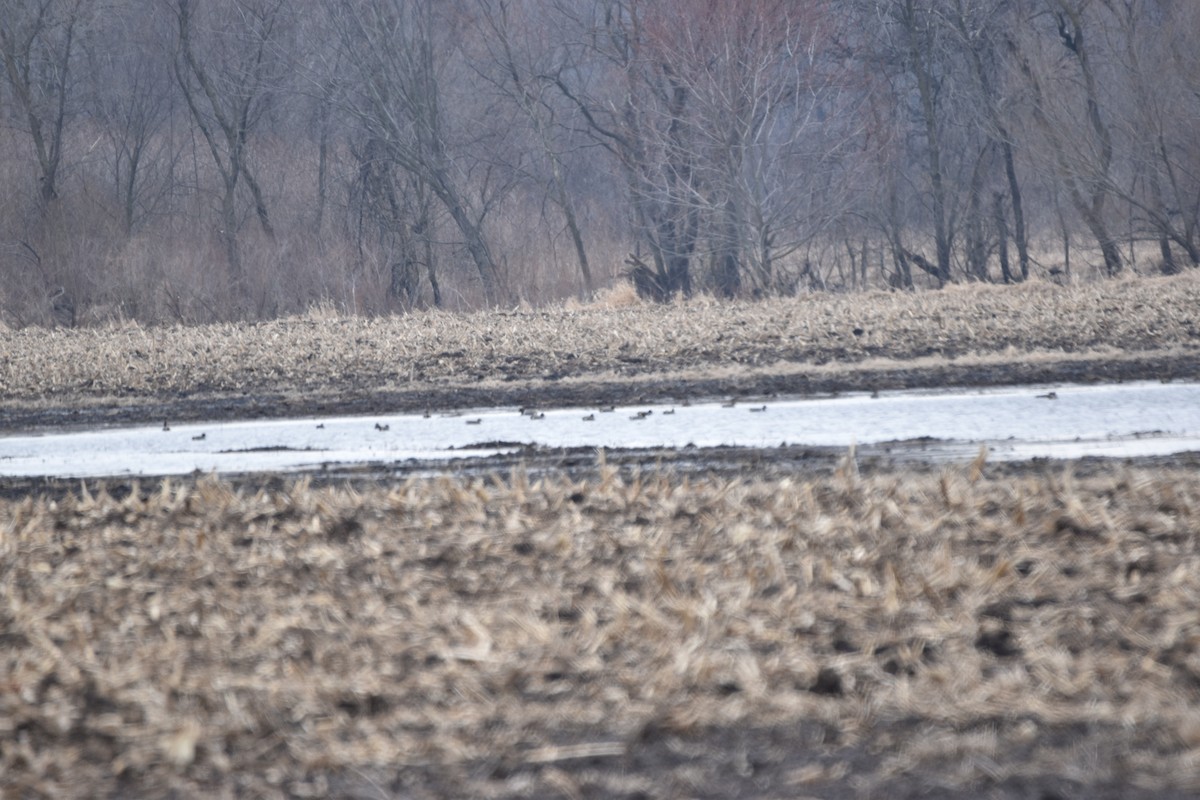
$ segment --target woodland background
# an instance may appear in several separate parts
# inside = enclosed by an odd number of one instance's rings
[[[938,287],[950,282],[1088,278],[1130,271],[1172,273],[1200,264],[1200,3],[1185,0],[330,0],[0,0],[0,322],[9,326],[93,324],[117,320],[164,323],[267,319],[318,307],[361,315],[431,307],[463,309],[583,299],[628,278],[644,296],[662,300],[698,292],[731,297],[880,288]]]

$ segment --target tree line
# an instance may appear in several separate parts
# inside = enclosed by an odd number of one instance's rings
[[[318,306],[363,314],[422,307],[470,308],[588,297],[617,280],[627,280],[656,301],[701,291],[727,297],[875,287],[939,287],[955,281],[1018,282],[1035,275],[1117,274],[1130,269],[1171,273],[1200,264],[1200,50],[1200,4],[1187,0],[319,0],[1,0],[0,5],[0,318],[8,324],[78,324],[120,318],[159,322],[270,318]]]

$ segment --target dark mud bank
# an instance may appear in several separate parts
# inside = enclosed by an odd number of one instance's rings
[[[1200,380],[1200,353],[1106,361],[1089,359],[981,364],[955,364],[913,367],[865,367],[849,363],[844,370],[786,374],[757,374],[691,379],[647,377],[560,381],[551,378],[523,379],[485,386],[459,384],[398,390],[378,387],[368,376],[308,394],[286,394],[269,382],[235,395],[203,393],[128,398],[86,397],[0,407],[0,434],[49,428],[145,423],[159,421],[205,421],[406,412],[514,406],[564,407],[614,404],[624,405],[723,397],[739,398],[833,394],[843,392],[957,387],[972,388],[1017,384],[1110,383],[1144,380]]]

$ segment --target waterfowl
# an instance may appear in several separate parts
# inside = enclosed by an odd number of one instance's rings
[[[385,424],[375,423],[375,429],[378,431],[387,431],[390,429],[390,425]]]
[[[480,425],[482,421],[482,418],[477,418],[471,419],[466,420],[466,424],[471,425]]]
[[[583,421],[594,421],[595,419],[595,414],[593,413],[587,415],[583,417],[582,418]]]
[[[206,433],[203,432],[199,434],[191,437],[193,441],[202,441],[206,439]]]

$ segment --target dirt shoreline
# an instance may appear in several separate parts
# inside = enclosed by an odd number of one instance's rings
[[[72,331],[0,330],[0,433],[64,426],[404,412],[502,406],[578,406],[644,403],[660,400],[788,395],[935,387],[1200,379],[1200,269],[1171,278],[1146,278],[1064,287],[1033,282],[1018,286],[955,286],[939,292],[801,296],[756,302],[716,303],[702,298],[688,303],[456,314],[430,312],[375,319],[303,317],[253,324],[147,329],[134,325]]]
[[[411,413],[504,406],[552,408],[642,404],[731,397],[756,398],[929,388],[1108,383],[1154,380],[1200,380],[1200,354],[1170,353],[1135,357],[1040,358],[1015,363],[994,359],[974,363],[841,365],[783,372],[727,374],[717,377],[648,376],[634,380],[523,380],[500,386],[450,386],[404,390],[380,390],[368,386],[303,397],[273,394],[266,386],[242,396],[211,395],[119,401],[112,398],[94,398],[73,405],[10,404],[0,422],[0,433],[132,425],[293,417]],[[603,458],[626,473],[668,467],[675,471],[731,475],[744,471],[759,475],[831,473],[845,456],[844,448],[800,446],[766,448],[638,449],[608,451]],[[506,474],[514,468],[538,473],[565,473],[584,479],[595,474],[601,459],[596,450],[526,447],[512,454],[491,457],[342,466],[307,473],[317,485],[361,485],[425,474]],[[36,477],[0,480],[0,497],[17,498],[33,494],[61,495],[79,490],[80,480]],[[888,447],[860,446],[857,459],[864,470],[915,469],[921,465],[920,450],[906,449],[898,459]],[[1197,453],[1183,453],[1176,456],[1130,459],[1086,459],[1099,470],[1120,463],[1165,467],[1200,466]],[[154,482],[154,477],[90,479],[85,484],[117,493],[128,493],[136,483]],[[253,487],[284,480],[280,477],[249,474],[225,476],[235,485]],[[1049,461],[1040,459],[1003,466],[1013,474],[1041,471]]]
[[[1,404],[0,433],[81,427],[147,424],[164,420],[188,422],[316,416],[385,414],[495,407],[583,407],[614,404],[627,405],[702,399],[821,395],[850,392],[959,387],[971,388],[1020,384],[1113,383],[1149,380],[1200,380],[1200,352],[1157,352],[1118,356],[1107,354],[1085,357],[1045,356],[1009,361],[995,359],[915,365],[911,362],[833,365],[813,369],[802,365],[759,372],[722,370],[711,376],[582,377],[564,380],[534,378],[402,388],[380,386],[369,379],[307,392],[281,391],[268,382],[233,393],[220,392],[124,397],[58,397],[34,401],[11,400]]]

